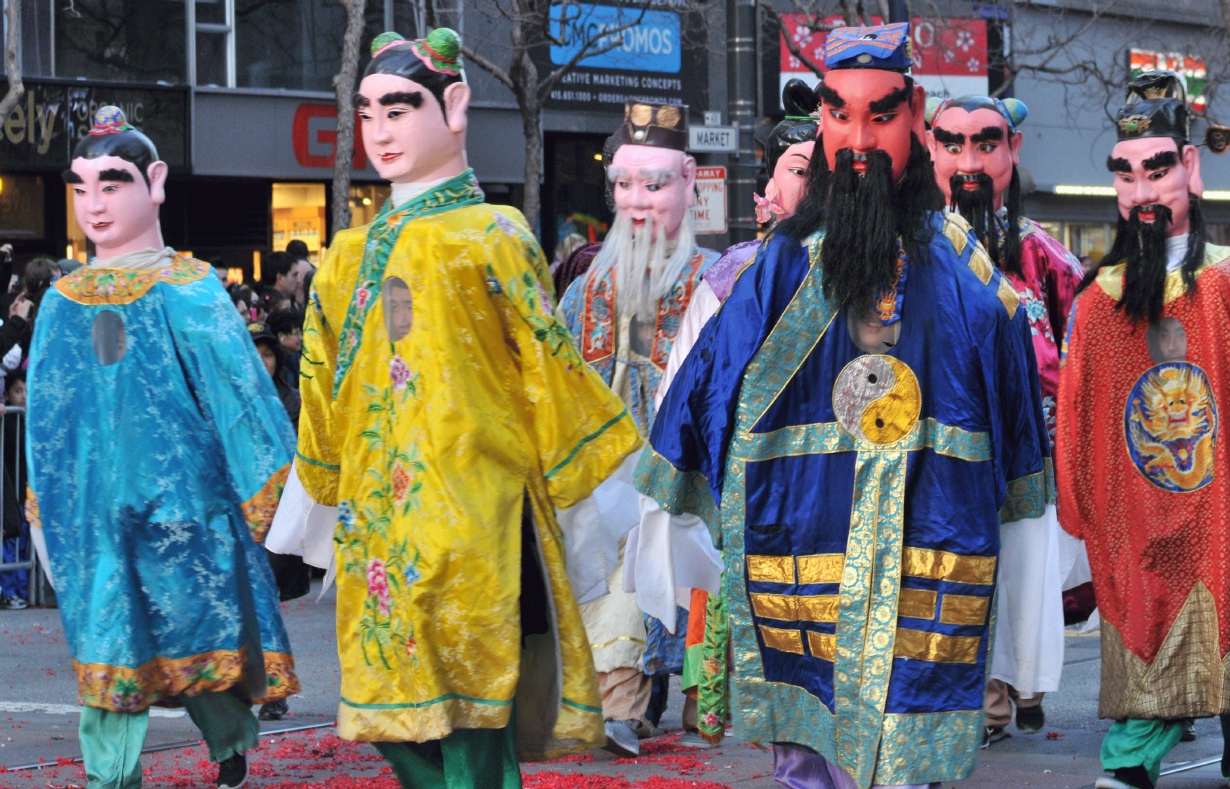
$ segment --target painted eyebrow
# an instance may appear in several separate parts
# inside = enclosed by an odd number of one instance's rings
[[[835,108],[841,108],[846,105],[846,101],[833,89],[825,84],[821,83],[818,87],[819,94],[823,103],[831,106]]]
[[[366,107],[370,106],[370,100],[365,96],[356,92],[351,99],[355,107]]]
[[[83,180],[79,175],[70,169],[66,169],[61,174],[63,181],[68,184],[82,184]]]
[[[1004,138],[1004,131],[1001,127],[995,126],[986,126],[978,133],[971,135],[970,140],[975,143],[994,141],[1002,141]]]
[[[1157,170],[1178,165],[1178,156],[1176,151],[1161,151],[1143,162],[1142,165],[1145,170]]]
[[[941,127],[935,126],[932,130],[936,140],[943,144],[965,144],[965,137],[963,133],[959,133],[951,132]]]
[[[390,106],[396,104],[407,104],[416,109],[422,106],[423,100],[421,92],[415,91],[413,92],[394,92],[385,94],[379,98],[379,103],[383,106]]]
[[[1126,158],[1107,157],[1107,168],[1111,173],[1116,172],[1131,173],[1132,167]]]
[[[869,107],[871,113],[884,113],[891,112],[910,99],[912,94],[912,88],[908,86],[904,85],[902,87],[871,103]]]
[[[102,170],[99,174],[99,181],[125,182],[130,183],[134,182],[132,175],[127,170],[111,168]]]
[[[647,181],[655,181],[661,183],[669,182],[676,174],[671,170],[667,169],[641,169],[640,174],[641,178]]]

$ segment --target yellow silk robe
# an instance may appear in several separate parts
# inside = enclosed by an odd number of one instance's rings
[[[305,488],[316,502],[340,507],[334,541],[338,570],[337,625],[342,681],[338,723],[341,737],[363,741],[425,741],[441,739],[457,728],[504,728],[516,703],[519,750],[523,758],[543,758],[595,747],[605,742],[599,692],[580,615],[565,573],[562,537],[553,512],[587,497],[641,442],[624,404],[578,356],[567,330],[553,318],[553,286],[542,253],[519,211],[485,204],[470,171],[391,211],[387,206],[372,225],[339,232],[315,278],[305,325],[302,379],[303,414],[296,467]],[[550,633],[522,638],[520,612],[523,501],[531,510],[547,592]],[[412,312],[398,315],[389,300],[408,290]]]

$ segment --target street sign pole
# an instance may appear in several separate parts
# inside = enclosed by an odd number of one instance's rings
[[[757,113],[756,10],[755,0],[727,0],[727,22],[728,106],[729,122],[738,129],[738,150],[734,156],[728,156],[728,205],[730,238],[731,244],[755,238],[757,229],[754,211],[754,195],[758,167],[755,154],[754,130]]]

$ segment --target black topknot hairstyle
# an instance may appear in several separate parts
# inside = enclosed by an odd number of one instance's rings
[[[819,94],[800,79],[795,78],[788,81],[783,89],[782,99],[786,114],[785,119],[776,125],[768,136],[765,145],[765,158],[770,178],[779,159],[791,145],[816,140],[819,127],[817,119],[811,116],[820,105]]]

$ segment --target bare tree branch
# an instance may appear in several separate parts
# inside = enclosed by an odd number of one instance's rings
[[[4,121],[12,110],[23,97],[25,90],[23,82],[20,53],[21,31],[21,3],[16,0],[8,0],[6,8],[6,20],[7,32],[5,44],[5,67],[8,79],[8,88],[5,96],[0,102],[0,122]]]
[[[491,74],[496,79],[503,84],[511,91],[515,94],[517,87],[508,73],[508,72],[467,46],[462,45],[462,50],[463,56],[468,60]]]

